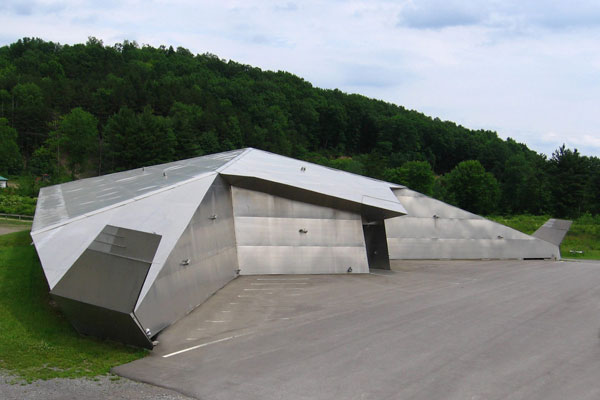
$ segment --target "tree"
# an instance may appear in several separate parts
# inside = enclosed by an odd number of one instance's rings
[[[170,113],[170,119],[172,128],[176,138],[176,152],[179,158],[189,158],[201,155],[203,154],[203,149],[200,143],[200,139],[202,132],[202,122],[201,120],[203,111],[201,107],[196,105],[190,105],[178,102],[175,102],[171,108]]]
[[[43,93],[39,86],[31,82],[21,84],[17,84],[12,90],[12,94],[14,101],[11,124],[18,131],[18,142],[21,149],[25,155],[30,155],[46,139],[47,129],[45,121],[47,116]]]
[[[96,156],[99,148],[97,124],[98,120],[91,114],[80,108],[75,108],[68,114],[60,118],[57,130],[50,135],[54,138],[54,143],[65,154],[71,174],[75,176],[83,172],[89,167],[90,159]]]
[[[505,163],[503,171],[503,180],[501,184],[502,192],[502,208],[505,213],[523,213],[540,214],[548,211],[548,206],[550,199],[550,186],[548,181],[547,168],[547,163],[544,158],[536,154],[532,156],[528,157],[523,153],[517,153],[509,158]]]
[[[554,213],[560,217],[577,217],[584,211],[583,207],[585,203],[585,190],[588,180],[587,160],[579,154],[578,150],[569,150],[564,144],[553,153],[549,163],[552,179],[552,192],[554,208]]]
[[[20,172],[22,167],[22,160],[18,145],[17,144],[17,132],[14,128],[10,127],[6,118],[0,118],[0,174],[16,174]]]
[[[149,107],[145,107],[142,113],[137,114],[127,107],[123,107],[118,113],[108,119],[104,132],[108,157],[108,169],[112,171],[123,170],[172,161],[175,159],[175,148],[177,140],[167,119],[161,116],[156,116]]]
[[[477,214],[492,214],[496,209],[500,192],[498,182],[492,174],[486,171],[479,161],[475,160],[468,160],[459,163],[455,168],[444,176],[444,180],[447,188],[449,197],[447,200],[457,206]]]
[[[328,161],[328,165],[333,168],[342,170],[356,174],[360,175],[364,175],[364,166],[359,160],[348,157],[341,157],[336,159]]]
[[[28,163],[28,169],[31,174],[37,177],[39,177],[47,174],[53,178],[57,178],[59,171],[57,167],[56,160],[56,156],[54,152],[47,146],[42,146],[37,149],[34,152]]]
[[[427,161],[408,161],[400,167],[386,169],[384,172],[384,179],[399,184],[405,185],[411,189],[426,195],[431,196],[433,192],[434,183],[435,179],[435,175],[430,165]]]
[[[586,203],[585,210],[593,214],[600,214],[600,158],[596,157],[589,157],[588,161],[590,174],[589,180],[587,184],[585,189],[585,193]]]
[[[450,121],[443,121],[397,105],[359,95],[315,88],[308,82],[287,72],[274,72],[222,59],[213,54],[194,55],[186,49],[163,46],[157,48],[128,41],[108,47],[98,39],[91,36],[85,44],[63,45],[28,37],[7,46],[0,46],[0,114],[16,132],[18,149],[28,170],[48,173],[49,163],[55,166],[57,179],[65,179],[63,167],[69,166],[78,173],[88,168],[85,164],[97,156],[87,140],[68,142],[62,128],[63,118],[79,106],[98,120],[97,128],[102,134],[99,172],[107,172],[249,146],[303,159],[317,157],[323,164],[369,176],[403,183],[414,189],[455,203],[459,196],[443,177],[464,160],[476,160],[501,183],[502,197],[499,210],[506,212],[553,213],[558,216],[600,211],[600,164],[597,158],[581,156],[578,152],[563,148],[550,160],[511,139],[501,140],[495,132],[468,129]],[[427,161],[438,176],[431,191],[430,178],[419,178],[416,171],[404,169],[406,161]]]
[[[376,143],[374,150],[368,154],[364,163],[366,172],[367,175],[378,179],[384,179],[384,173],[389,160],[389,156],[391,152],[392,148],[392,143],[385,141],[381,141]]]

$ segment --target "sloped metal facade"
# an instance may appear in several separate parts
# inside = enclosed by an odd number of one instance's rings
[[[407,211],[407,215],[385,220],[390,259],[522,259],[533,258],[556,259],[561,257],[557,246],[547,242],[447,204],[406,188],[393,190]]]
[[[111,338],[151,348],[153,338],[162,330],[188,313],[239,274],[368,273],[370,268],[389,268],[389,258],[547,258],[559,256],[558,247],[396,185],[253,149],[243,149],[62,184],[41,190],[31,235],[39,255],[51,292],[75,327],[82,333]]]
[[[177,241],[149,290],[139,302],[136,312],[140,322],[153,335],[187,314],[236,276],[238,265],[231,197],[231,187],[218,176],[204,196],[204,197],[185,230]]]

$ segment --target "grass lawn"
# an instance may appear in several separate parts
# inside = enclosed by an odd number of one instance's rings
[[[28,231],[23,231],[0,236],[0,368],[20,379],[30,382],[38,379],[88,377],[107,374],[111,367],[143,357],[148,351],[129,347],[109,341],[103,341],[79,335],[71,326],[58,310],[51,305],[46,282]]]
[[[562,258],[592,259],[600,259],[600,216],[585,215],[573,221],[570,229],[560,247]],[[536,230],[551,217],[546,216],[517,215],[508,217],[497,216],[487,217],[488,218],[528,234],[532,234]],[[571,251],[583,251],[583,254],[575,253],[571,253]]]

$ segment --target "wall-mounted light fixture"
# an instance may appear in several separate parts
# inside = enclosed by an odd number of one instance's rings
[[[190,259],[188,258],[189,259],[182,260],[180,264],[183,266],[186,266],[190,264]]]
[[[219,217],[215,214],[214,214],[210,216],[209,219],[214,220],[215,220]]]

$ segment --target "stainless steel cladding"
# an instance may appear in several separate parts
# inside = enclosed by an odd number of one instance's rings
[[[31,234],[51,291],[74,326],[81,332],[115,339],[142,346],[151,346],[151,338],[192,310],[238,274],[368,273],[370,268],[389,268],[389,258],[559,258],[557,246],[393,184],[253,149],[243,149],[66,183],[41,189]]]
[[[107,225],[91,243],[74,264],[53,288],[51,294],[73,325],[80,333],[119,340],[145,347],[151,347],[151,342],[139,324],[133,311],[143,284],[161,239],[159,235],[131,230]]]
[[[41,188],[32,230],[37,231],[69,220],[86,214],[131,201],[145,195],[188,182],[204,174],[214,172],[244,152],[244,149],[157,165],[144,167],[122,172],[91,178],[73,181],[58,185]]]
[[[304,203],[264,193],[241,188],[232,187],[233,204],[240,274],[298,274],[321,273],[347,273],[350,267],[352,272],[361,273],[369,272],[360,214],[337,210],[327,207]]]
[[[243,186],[247,188],[280,195],[284,192],[293,195],[293,199],[320,204],[323,200],[338,200],[334,203],[321,204],[335,207],[342,201],[360,207],[358,212],[373,213],[376,219],[393,217],[405,214],[405,210],[395,197],[390,188],[401,186],[330,168],[262,151],[251,149],[219,170],[234,186]],[[243,184],[247,178],[250,182],[251,188]],[[261,185],[260,189],[255,185]]]
[[[138,304],[136,315],[142,325],[152,333],[156,333],[187,314],[235,277],[238,267],[230,186],[218,176],[207,192],[184,232],[175,245],[151,287]]]
[[[110,336],[123,341],[143,345],[168,325],[179,319],[236,276],[239,269],[246,273],[283,273],[368,272],[368,268],[361,219],[402,215],[405,210],[392,193],[390,184],[253,149],[243,149],[66,183],[43,189],[40,193],[32,234],[49,286],[74,325],[83,332]],[[93,238],[108,235],[107,224],[160,237],[153,257],[140,264],[134,256],[113,261],[95,251],[98,244]],[[238,214],[234,220],[230,185],[237,182],[253,186],[254,195],[238,196]],[[95,298],[94,302],[79,298],[77,282],[87,282]],[[114,268],[124,271],[124,282],[136,290],[123,291],[114,277]],[[121,299],[126,305],[115,310],[105,305]],[[144,333],[141,337],[127,336],[124,332]],[[102,331],[112,323],[114,331]],[[239,224],[237,243],[235,221]],[[113,251],[118,252],[119,244],[115,242]],[[126,315],[120,320],[115,312]],[[88,276],[98,278],[88,283]],[[111,322],[95,324],[94,320]]]
[[[559,248],[552,244],[444,203],[403,187],[394,191],[398,199],[408,211],[406,216],[389,219],[385,221],[390,259],[499,259],[560,258]]]
[[[573,222],[568,220],[554,219],[549,219],[546,223],[539,228],[532,236],[546,241],[554,244],[559,247]]]

